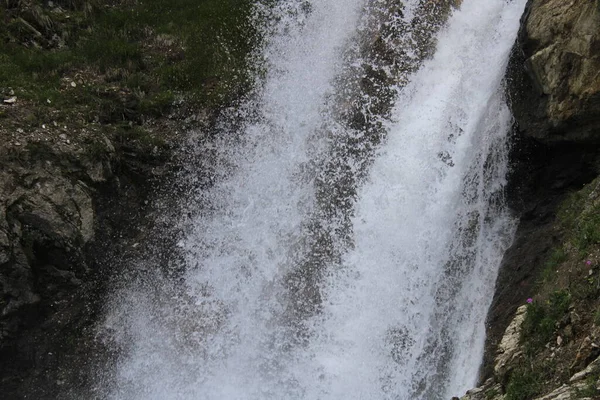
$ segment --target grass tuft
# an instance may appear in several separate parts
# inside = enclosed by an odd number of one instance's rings
[[[525,368],[521,368],[512,372],[506,387],[505,400],[529,400],[539,393],[543,382],[540,374],[530,369]]]
[[[544,268],[541,273],[542,283],[554,282],[556,276],[556,272],[559,266],[568,259],[568,255],[564,247],[559,247],[554,250],[550,255],[544,264]]]
[[[522,326],[521,341],[524,345],[526,355],[533,356],[551,340],[556,328],[557,324],[564,315],[568,312],[571,301],[571,296],[569,292],[565,290],[559,290],[552,293],[547,301],[543,302],[534,302],[528,305],[527,314]]]

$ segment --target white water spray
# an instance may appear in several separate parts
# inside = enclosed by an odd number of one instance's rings
[[[327,138],[315,135],[329,119],[326,105],[344,48],[354,36],[366,0],[316,0],[309,2],[288,0],[274,10],[278,20],[263,52],[267,73],[263,89],[238,112],[248,116],[242,132],[224,132],[218,148],[222,171],[213,188],[202,194],[206,209],[193,210],[182,246],[188,269],[180,286],[155,297],[139,288],[121,297],[107,321],[125,350],[110,397],[123,399],[447,399],[475,385],[483,348],[485,315],[490,304],[498,265],[511,240],[513,225],[501,201],[508,160],[506,138],[511,118],[502,94],[502,79],[525,0],[464,0],[440,34],[434,59],[426,61],[398,96],[392,119],[386,126],[388,134],[356,199],[352,245],[340,261],[321,265],[318,283],[308,277],[316,266],[302,261],[319,249],[311,224],[317,203],[313,179],[306,166],[327,155]],[[319,299],[319,308],[299,317],[290,306],[290,274],[296,274],[294,285],[306,285],[299,292]]]

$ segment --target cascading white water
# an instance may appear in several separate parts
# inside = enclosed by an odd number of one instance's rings
[[[336,221],[319,220],[314,166],[327,157],[331,136],[318,136],[332,120],[326,105],[340,67],[343,49],[356,34],[362,12],[372,4],[366,0],[287,0],[268,12],[276,18],[262,54],[267,74],[261,90],[237,112],[245,121],[240,132],[223,132],[217,148],[220,171],[213,187],[202,193],[204,209],[191,210],[182,246],[187,270],[180,283],[151,296],[144,287],[131,288],[117,299],[106,323],[125,350],[109,398],[130,399],[446,399],[475,385],[483,348],[485,315],[490,303],[498,265],[512,235],[513,224],[504,207],[502,194],[507,165],[507,135],[511,118],[502,93],[502,79],[525,0],[465,0],[440,33],[434,58],[426,61],[407,86],[399,90],[391,120],[386,123],[387,134],[364,183],[357,191],[352,220],[352,240],[340,260],[327,258],[324,266],[306,261],[324,246],[315,235],[314,221],[322,225]],[[415,2],[408,2],[405,18],[412,18]]]
[[[485,314],[491,301],[497,268],[504,251],[510,243],[513,225],[499,199],[506,173],[506,138],[511,118],[503,97],[501,82],[524,2],[500,1],[466,1],[441,33],[434,59],[425,63],[399,97],[394,114],[395,122],[389,125],[389,138],[371,171],[371,179],[360,191],[354,223],[355,247],[346,257],[344,265],[329,275],[325,308],[317,319],[310,351],[322,362],[323,384],[311,398],[378,398],[422,399],[449,398],[475,385],[483,348]]]

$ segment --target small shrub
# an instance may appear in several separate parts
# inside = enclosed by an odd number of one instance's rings
[[[587,185],[585,188],[569,195],[561,204],[557,213],[557,219],[562,226],[568,229],[573,228],[577,218],[582,211],[584,199],[588,196],[591,189]]]
[[[587,185],[582,189],[568,196],[566,200],[561,204],[557,214],[557,219],[559,223],[566,231],[570,231],[569,240],[573,246],[579,250],[580,254],[585,254],[591,245],[600,244],[600,206],[594,206],[590,208],[585,208],[593,203],[594,192],[598,187],[598,183],[592,183]]]
[[[118,130],[116,136],[117,142],[127,146],[135,146],[147,152],[152,152],[155,147],[159,150],[166,146],[165,140],[161,137],[155,134],[151,133],[139,126],[124,126]]]
[[[551,294],[550,298],[544,303],[535,302],[528,305],[527,314],[522,326],[521,340],[525,345],[525,351],[527,355],[532,356],[547,343],[551,340],[557,323],[564,315],[568,311],[571,299],[569,292],[565,290],[560,290]]]
[[[494,388],[493,388],[486,390],[485,395],[486,399],[490,400],[496,397],[500,394],[498,390]]]
[[[56,156],[52,148],[48,144],[41,142],[30,142],[25,146],[32,160],[40,161],[41,160],[51,160],[57,157]]]
[[[542,382],[540,375],[531,370],[522,368],[516,370],[511,374],[506,387],[505,400],[527,400],[531,399],[540,392]]]
[[[580,279],[576,281],[571,284],[571,289],[574,294],[574,297],[578,300],[592,301],[597,298],[600,290],[600,286],[597,277],[593,276],[589,276],[584,279]]]

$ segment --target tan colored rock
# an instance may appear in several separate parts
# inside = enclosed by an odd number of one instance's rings
[[[501,385],[496,383],[491,380],[487,380],[482,386],[468,391],[460,400],[501,400],[505,397],[503,396],[502,391]]]
[[[557,389],[548,394],[544,395],[540,397],[537,397],[533,400],[571,400],[574,398],[581,400],[592,400],[591,398],[585,397],[575,397],[579,392],[585,388],[585,383],[576,383],[569,385],[563,385]]]
[[[582,380],[593,374],[597,373],[600,369],[600,357],[598,358],[597,358],[592,362],[583,370],[578,372],[571,377],[569,381],[571,383],[577,382]]]
[[[564,385],[550,393],[541,397],[536,398],[535,400],[571,400],[573,395],[575,391],[572,387],[567,385]]]
[[[527,310],[527,306],[523,305],[517,309],[515,316],[507,328],[498,347],[498,353],[495,360],[494,367],[494,373],[500,380],[506,373],[513,361],[521,355],[521,350],[519,344],[522,326]]]
[[[571,371],[577,371],[582,369],[586,367],[593,360],[597,358],[600,353],[600,327],[594,327],[590,334],[583,339],[577,351],[575,359],[570,367]]]

